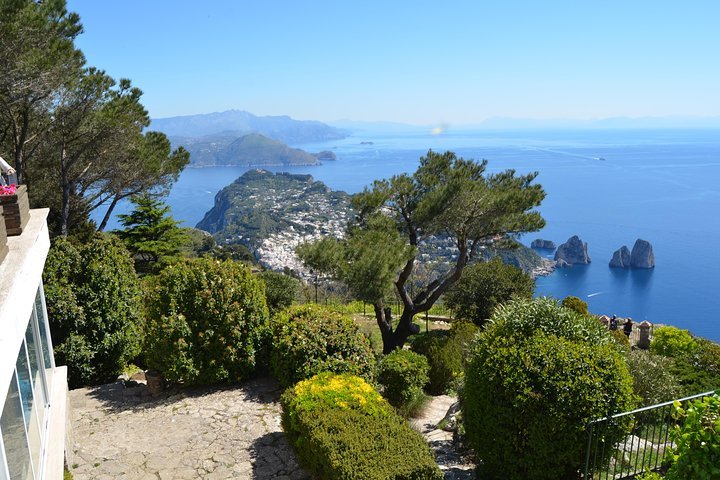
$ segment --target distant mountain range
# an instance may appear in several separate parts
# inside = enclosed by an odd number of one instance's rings
[[[271,116],[259,117],[245,111],[230,110],[224,112],[153,119],[149,129],[167,134],[174,147],[182,146],[190,152],[190,166],[271,166],[316,165],[322,160],[335,160],[333,152],[314,154],[286,145],[342,139],[348,136],[348,132],[316,121],[299,121],[286,116]]]
[[[153,119],[151,124],[150,129],[163,132],[170,137],[186,137],[194,138],[219,134],[238,137],[248,133],[258,133],[272,139],[291,144],[296,144],[340,139],[348,137],[348,132],[342,130],[317,121],[303,121],[295,120],[287,116],[266,116],[260,117],[245,111],[235,110],[229,110],[223,112]]]

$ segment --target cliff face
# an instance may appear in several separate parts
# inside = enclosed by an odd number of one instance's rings
[[[655,259],[652,246],[648,241],[641,239],[637,239],[633,247],[630,257],[630,264],[632,268],[636,268],[647,269],[655,267]]]
[[[609,261],[609,266],[613,268],[629,268],[631,260],[631,253],[627,246],[622,246],[621,248],[614,252],[613,256],[610,262]]]
[[[573,235],[567,242],[560,245],[557,250],[554,257],[558,267],[579,264],[587,264],[592,263],[588,253],[587,243],[584,243],[577,235]]]

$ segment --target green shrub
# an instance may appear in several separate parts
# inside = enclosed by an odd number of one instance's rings
[[[427,359],[423,355],[407,350],[398,349],[380,359],[378,370],[378,382],[383,388],[383,395],[391,405],[397,408],[400,414],[405,417],[410,416],[419,410],[425,398],[423,388],[429,381],[428,374],[429,368]]]
[[[432,331],[420,333],[412,337],[411,350],[426,357],[429,365],[427,392],[433,395],[439,395],[450,389],[454,373],[462,369],[462,359],[451,354],[450,349],[446,349],[450,339],[450,332],[446,330],[432,330]]]
[[[467,439],[479,457],[479,477],[491,479],[552,479],[573,478],[584,465],[583,453],[587,443],[585,427],[590,420],[631,409],[633,405],[632,382],[624,359],[601,324],[597,320],[561,307],[555,301],[543,298],[536,300],[517,300],[498,308],[491,322],[474,342],[466,371],[463,395],[463,416]],[[608,434],[608,442],[622,437],[626,432],[623,426]]]
[[[631,352],[632,348],[629,338],[622,330],[607,330],[612,338],[621,351],[627,355]]]
[[[642,407],[649,406],[675,399],[681,394],[680,386],[671,372],[673,364],[672,360],[666,357],[642,350],[635,350],[628,355],[629,370],[633,378],[633,392],[642,399]]]
[[[316,305],[307,304],[292,307],[277,314],[270,323],[271,335],[270,369],[276,379],[285,387],[324,371],[339,373],[352,373],[369,379],[373,376],[374,356],[367,338],[360,333],[358,325],[350,318]]]
[[[696,338],[695,343],[697,347],[691,355],[686,355],[678,356],[672,359],[673,363],[670,370],[680,384],[681,390],[681,395],[685,396],[704,392],[720,388],[720,345],[705,339],[700,338]]]
[[[588,304],[579,298],[574,296],[569,296],[564,298],[562,302],[562,306],[569,309],[581,314],[586,315],[589,313],[588,308]]]
[[[684,409],[677,402],[675,406],[675,415],[679,422],[671,432],[670,436],[675,445],[673,453],[673,462],[666,476],[670,480],[684,480],[688,479],[709,480],[720,478],[720,397],[716,395],[696,400]]]
[[[265,291],[267,304],[271,314],[290,306],[298,293],[300,286],[299,280],[290,276],[277,272],[267,270],[260,274],[265,283]]]
[[[299,462],[316,478],[327,480],[441,480],[443,476],[436,464],[433,455],[422,436],[411,428],[377,392],[361,378],[348,374],[337,375],[326,372],[299,383],[287,390],[281,399],[282,409],[282,426],[297,454]]]
[[[429,374],[429,383],[426,390],[431,394],[437,395],[457,390],[464,372],[464,363],[472,340],[479,330],[472,322],[458,321],[452,324],[450,331],[436,330],[415,335],[412,340],[411,349],[415,352],[422,354],[427,358],[430,367]]]
[[[659,474],[655,472],[646,472],[637,477],[634,477],[638,480],[662,480],[663,477]]]
[[[142,327],[140,319],[140,291],[131,256],[118,240],[108,236],[98,234],[85,244],[78,245],[61,238],[55,239],[48,256],[43,274],[47,308],[55,354],[57,363],[68,365],[68,382],[71,388],[108,382],[114,380],[122,371],[123,367],[139,354]]]
[[[487,262],[479,262],[464,269],[461,277],[448,291],[444,296],[445,303],[452,309],[457,318],[474,322],[478,325],[483,325],[490,317],[496,307],[514,298],[532,298],[535,287],[535,282],[531,277],[515,266],[505,264],[497,257]]]
[[[148,366],[160,370],[169,381],[181,381],[187,384],[207,384],[236,382],[249,377],[255,366],[261,326],[266,322],[268,317],[263,284],[247,267],[232,261],[219,262],[208,258],[201,258],[169,266],[149,283],[147,299],[147,334],[144,348]]]
[[[653,353],[673,357],[677,357],[687,355],[692,355],[697,349],[698,345],[688,331],[669,326],[664,326],[654,330],[650,350]]]

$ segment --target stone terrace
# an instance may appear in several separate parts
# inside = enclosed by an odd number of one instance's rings
[[[151,398],[145,385],[125,389],[122,382],[99,387],[78,389],[70,392],[72,445],[69,457],[69,467],[76,480],[91,479],[103,480],[108,479],[218,479],[239,478],[291,480],[307,479],[308,475],[298,466],[294,453],[281,431],[278,398],[281,391],[273,380],[258,379],[233,388],[187,389],[167,392]]]

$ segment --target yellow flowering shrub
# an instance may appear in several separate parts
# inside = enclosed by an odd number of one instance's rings
[[[283,410],[282,424],[298,456],[300,463],[316,477],[328,480],[338,479],[349,480],[442,480],[442,474],[434,460],[434,456],[420,434],[410,428],[407,423],[374,388],[361,378],[350,374],[337,374],[325,372],[298,383],[283,394],[281,401]]]

